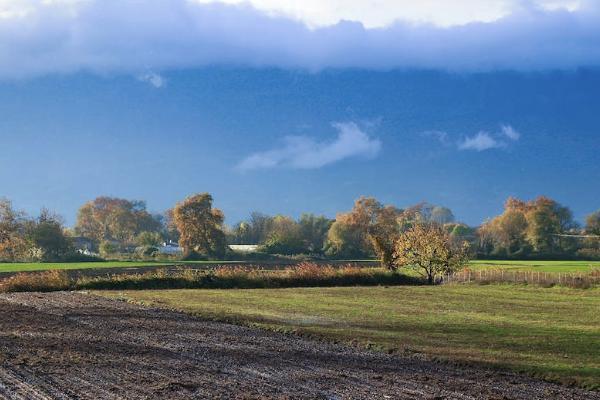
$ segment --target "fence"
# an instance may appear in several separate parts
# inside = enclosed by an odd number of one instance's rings
[[[544,286],[560,285],[572,287],[588,287],[600,284],[600,269],[595,269],[588,273],[562,273],[530,271],[509,271],[501,269],[471,271],[473,270],[465,269],[454,273],[447,274],[440,278],[440,283],[467,283],[471,282],[484,283],[517,283],[534,284]]]

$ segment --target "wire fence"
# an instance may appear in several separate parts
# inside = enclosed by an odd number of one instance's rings
[[[590,272],[563,273],[530,271],[510,271],[502,269],[476,270],[465,269],[454,273],[450,273],[440,277],[440,283],[444,284],[449,283],[468,283],[472,282],[477,283],[510,283],[533,284],[543,286],[549,286],[558,285],[579,288],[590,287],[596,285],[600,285],[600,269],[594,269]]]

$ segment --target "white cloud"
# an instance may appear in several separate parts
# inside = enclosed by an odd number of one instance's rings
[[[507,125],[503,125],[501,129],[503,135],[505,136],[509,139],[513,141],[516,141],[520,139],[521,134],[512,127],[513,126]]]
[[[325,0],[193,0],[199,3],[213,3],[240,4],[247,3],[258,9],[275,16],[285,16],[302,22],[312,28],[335,25],[341,21],[352,21],[359,22],[367,28],[379,28],[386,27],[399,20],[417,23],[428,23],[443,27],[462,25],[473,22],[492,22],[506,16],[519,7],[520,1],[510,0],[455,0],[451,1],[429,0]],[[544,9],[552,10],[563,9],[574,11],[581,7],[580,0],[529,0],[534,4]]]
[[[507,138],[511,141],[515,142],[519,140],[521,135],[511,125],[503,125],[499,134],[491,134],[485,131],[481,131],[471,137],[467,137],[457,144],[460,150],[469,150],[482,151],[497,148],[507,147],[509,145],[502,138]]]
[[[474,136],[465,138],[459,145],[459,149],[464,150],[469,150],[482,151],[490,149],[504,147],[505,144],[493,138],[489,133],[481,131]]]
[[[160,88],[164,86],[166,83],[165,79],[160,75],[154,72],[148,72],[138,76],[138,79],[143,82],[147,82],[148,83],[156,88]]]
[[[236,168],[241,171],[282,167],[302,169],[310,169],[319,168],[352,157],[373,158],[381,151],[381,142],[377,139],[371,137],[360,128],[356,123],[350,122],[332,124],[338,132],[337,137],[332,141],[326,141],[320,142],[310,137],[304,136],[285,136],[282,147],[250,155],[239,163]]]
[[[450,2],[441,2],[437,0],[372,0],[368,1],[360,0],[249,0],[194,0],[199,3],[216,3],[239,4],[247,3],[272,15],[289,17],[302,22],[312,28],[334,25],[343,20],[361,22],[366,28],[379,28],[389,26],[397,20],[403,20],[424,23],[431,23],[441,26],[448,26],[477,21],[482,22],[488,22],[493,21],[507,14],[510,10],[510,0],[454,0]]]
[[[213,65],[238,65],[256,67],[302,68],[312,70],[347,67],[381,69],[396,68],[417,68],[476,71],[500,69],[531,70],[570,69],[582,66],[600,66],[600,2],[596,0],[496,0],[484,1],[466,0],[447,2],[428,0],[417,2],[385,0],[361,1],[297,1],[253,0],[239,4],[205,3],[189,0],[154,1],[74,0],[0,0],[0,78],[28,77],[47,74],[80,71],[137,73],[149,69],[158,72],[168,69],[192,68]]]

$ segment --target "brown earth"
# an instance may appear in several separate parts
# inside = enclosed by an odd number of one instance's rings
[[[359,350],[341,345],[222,323],[204,321],[181,313],[147,308],[85,294],[84,293],[33,293],[1,294],[0,300],[0,398],[13,399],[182,399],[186,398],[257,399],[588,399],[600,399],[600,393],[557,385],[518,375],[469,367],[459,367],[415,358]]]

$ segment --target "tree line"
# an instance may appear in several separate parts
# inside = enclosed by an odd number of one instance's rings
[[[240,258],[241,254],[232,254],[228,244],[257,244],[257,252],[266,255],[309,255],[316,258],[352,259],[377,257],[386,268],[394,269],[409,256],[436,258],[443,249],[451,251],[442,258],[447,262],[453,258],[460,259],[465,254],[481,258],[567,258],[600,259],[600,210],[590,214],[583,227],[577,224],[568,208],[543,195],[529,202],[510,197],[505,203],[503,213],[482,223],[479,227],[472,227],[456,221],[452,211],[446,207],[423,203],[404,208],[383,204],[371,196],[358,198],[351,209],[337,214],[334,220],[323,215],[303,214],[297,219],[283,215],[272,216],[253,211],[248,219],[231,226],[226,226],[224,213],[213,206],[213,198],[206,192],[186,198],[164,213],[154,214],[148,211],[145,202],[109,197],[99,197],[82,205],[78,211],[75,227],[67,229],[61,217],[44,209],[35,218],[15,209],[9,200],[0,198],[0,261],[66,261],[85,258],[82,252],[82,243],[92,253],[107,257],[126,254],[132,257],[152,257],[163,242],[178,244],[182,249],[184,258],[202,257],[211,259]],[[411,246],[422,246],[418,251]],[[445,245],[435,246],[436,241]]]

